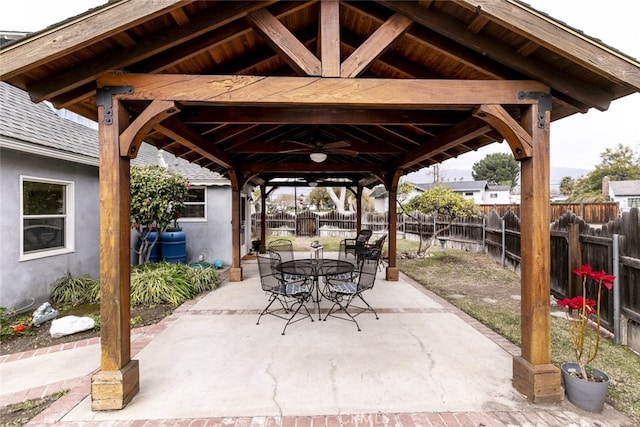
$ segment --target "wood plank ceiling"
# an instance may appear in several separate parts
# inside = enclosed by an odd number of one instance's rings
[[[109,73],[166,74],[226,76],[299,76],[331,78],[473,80],[534,80],[550,87],[553,100],[552,121],[591,108],[606,110],[612,100],[639,90],[638,62],[514,0],[491,1],[469,0],[402,2],[390,1],[330,1],[331,7],[320,7],[319,1],[178,1],[148,2],[117,0],[0,49],[1,79],[29,91],[34,101],[50,100],[57,108],[67,108],[96,121],[96,81]],[[409,173],[503,139],[497,131],[472,115],[477,105],[451,105],[419,109],[385,106],[373,109],[324,105],[228,106],[204,102],[177,103],[178,112],[155,126],[145,141],[223,175],[232,166],[254,184],[284,177],[311,180],[337,178],[370,186],[385,181],[383,177],[397,170]],[[142,113],[150,101],[130,100],[124,103],[133,116]],[[312,163],[308,153],[317,150],[329,155],[324,163]],[[502,105],[514,119],[520,120],[521,105]]]

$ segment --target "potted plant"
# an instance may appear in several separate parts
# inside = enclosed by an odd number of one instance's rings
[[[562,364],[561,369],[568,398],[573,404],[582,409],[592,412],[600,412],[603,407],[609,384],[609,377],[603,372],[588,366],[597,356],[601,337],[600,330],[600,313],[602,289],[604,287],[611,290],[615,276],[609,275],[604,271],[593,271],[589,265],[584,265],[579,269],[573,270],[574,274],[582,277],[582,294],[570,299],[566,298],[558,301],[558,305],[564,307],[569,321],[569,334],[576,358],[576,362],[566,362]],[[588,283],[597,285],[596,300],[587,298]]]

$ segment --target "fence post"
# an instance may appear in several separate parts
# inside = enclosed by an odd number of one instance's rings
[[[486,240],[486,223],[487,219],[485,215],[483,218],[482,229],[482,247],[484,251],[485,255],[487,253]]]
[[[614,344],[619,345],[621,341],[620,334],[620,292],[619,265],[620,261],[619,246],[619,234],[612,234],[613,258],[613,274],[615,277],[613,291],[613,322]]]
[[[501,259],[501,263],[503,267],[505,266],[506,254],[506,223],[504,219],[501,219],[501,244],[502,248]]]
[[[581,247],[580,245],[579,226],[575,222],[568,225],[567,237],[568,249],[568,278],[569,276],[568,285],[568,293],[567,297],[571,298],[581,293],[580,285],[581,287],[580,277],[576,275],[572,274],[572,270],[580,268],[582,261]]]

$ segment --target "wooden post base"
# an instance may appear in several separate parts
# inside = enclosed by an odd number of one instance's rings
[[[526,397],[530,401],[534,403],[550,403],[562,401],[564,398],[564,390],[561,385],[561,373],[558,367],[552,364],[533,365],[520,356],[513,357],[513,376],[512,383],[513,387]]]
[[[91,383],[92,410],[96,411],[117,410],[123,409],[139,391],[139,365],[137,360],[132,360],[119,371],[100,371],[92,376]]]
[[[386,270],[386,280],[391,281],[398,281],[399,279],[399,269],[396,267],[387,267]]]
[[[230,282],[239,282],[243,280],[243,272],[242,267],[233,267],[231,268],[230,269],[230,274],[229,278]]]

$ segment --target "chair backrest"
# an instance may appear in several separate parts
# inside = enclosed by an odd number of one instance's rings
[[[275,252],[279,254],[282,262],[290,261],[294,260],[293,245],[291,241],[287,239],[278,239],[269,243],[267,249],[271,251]]]
[[[374,242],[371,246],[372,249],[377,249],[381,251],[385,242],[387,236],[388,235],[384,234]]]
[[[356,244],[358,245],[362,245],[368,242],[373,233],[372,230],[368,229],[362,229],[358,234],[356,238]]]
[[[366,258],[360,261],[360,265],[358,277],[358,292],[373,288],[375,281],[376,274],[378,269],[379,257],[374,257],[372,258]]]
[[[280,276],[275,269],[276,265],[280,262],[280,256],[276,253],[271,251],[267,251],[263,254],[258,254],[256,255],[258,263],[262,289],[265,291],[270,291],[282,284],[281,283]]]

